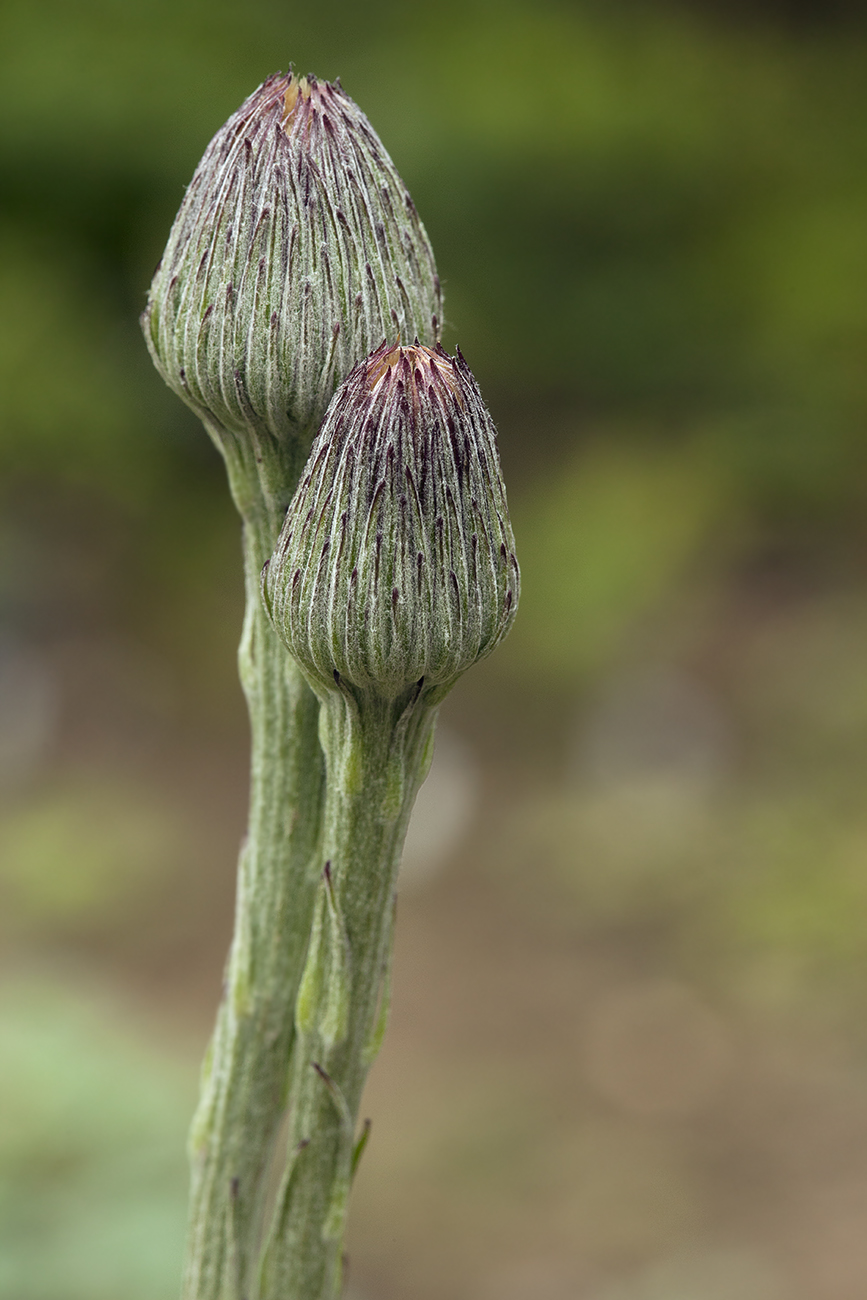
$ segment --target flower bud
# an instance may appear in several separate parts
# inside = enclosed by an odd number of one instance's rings
[[[392,698],[415,682],[448,685],[501,641],[514,619],[519,591],[519,574],[496,446],[496,432],[470,370],[460,353],[453,359],[440,348],[383,344],[353,371],[333,399],[292,502],[274,554],[263,572],[264,601],[277,631],[309,677],[318,685],[333,689],[335,676]]]
[[[381,338],[417,337],[436,343],[442,311],[440,287],[428,238],[405,186],[369,121],[340,86],[290,74],[270,76],[216,134],[198,167],[175,220],[162,261],[155,274],[141,323],[155,364],[167,383],[202,417],[233,433],[264,426],[279,440],[313,434],[336,387]]]

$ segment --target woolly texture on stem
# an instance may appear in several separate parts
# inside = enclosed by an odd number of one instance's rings
[[[201,1098],[190,1134],[192,1180],[188,1242],[183,1294],[186,1300],[237,1300],[249,1294],[249,1280],[256,1270],[263,1206],[264,1178],[284,1104],[294,1032],[293,1010],[310,928],[321,860],[319,855],[323,793],[323,761],[318,739],[318,702],[269,625],[258,595],[259,571],[274,533],[271,524],[253,519],[244,524],[247,611],[238,661],[251,719],[252,755],[249,823],[239,862],[234,935],[226,971],[224,996],[203,1071]]]
[[[295,1012],[297,1030],[290,1083],[290,1129],[287,1165],[263,1262],[260,1296],[273,1300],[332,1300],[340,1291],[342,1242],[352,1175],[367,1134],[356,1138],[355,1127],[365,1078],[384,1036],[390,1000],[389,972],[394,914],[394,894],[400,855],[414,798],[429,761],[435,706],[414,687],[395,701],[349,688],[322,695],[321,734],[327,762],[327,792],[323,853],[325,858],[306,963]]]

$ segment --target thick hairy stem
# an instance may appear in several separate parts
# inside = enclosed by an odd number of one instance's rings
[[[328,770],[321,871],[308,954],[298,997],[290,1090],[290,1130],[287,1164],[264,1257],[259,1294],[262,1300],[330,1300],[339,1293],[343,1229],[353,1168],[360,1149],[354,1130],[366,1075],[383,1036],[388,1009],[388,981],[397,869],[412,804],[429,759],[435,710],[415,686],[396,701],[383,700],[372,693],[348,688],[324,695],[320,730]]]
[[[244,552],[247,607],[238,663],[251,720],[252,748],[249,826],[239,859],[235,925],[222,1003],[204,1068],[200,1102],[190,1136],[192,1190],[183,1300],[243,1300],[256,1269],[266,1174],[277,1128],[284,1110],[294,1033],[294,1009],[307,948],[321,866],[320,846],[324,771],[318,732],[319,703],[274,632],[261,605],[259,574],[272,549],[297,474],[273,460],[255,466],[235,464],[227,455],[233,494],[244,519]]]

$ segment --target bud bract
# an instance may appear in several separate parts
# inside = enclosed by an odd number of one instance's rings
[[[263,599],[278,633],[314,683],[333,689],[335,675],[393,698],[413,682],[447,685],[500,642],[515,616],[520,580],[492,421],[465,360],[422,345],[403,347],[384,343],[353,371],[332,401],[289,509],[276,549],[263,574]]]
[[[204,419],[234,433],[266,427],[278,440],[313,434],[336,387],[380,339],[418,338],[435,344],[442,312],[440,286],[429,241],[412,201],[382,143],[359,108],[339,86],[289,74],[274,74],[248,98],[211,141],[188,189],[152,283],[142,323],[153,360],[168,384]]]

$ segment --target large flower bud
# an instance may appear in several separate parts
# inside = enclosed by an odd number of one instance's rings
[[[290,74],[270,76],[216,134],[198,167],[175,220],[163,259],[154,277],[142,323],[154,362],[168,384],[201,416],[234,433],[264,425],[278,440],[313,434],[336,387],[379,340],[413,337],[435,344],[442,312],[440,287],[428,238],[407,190],[367,118],[340,86]]]
[[[496,445],[496,432],[466,361],[420,344],[404,347],[384,344],[354,370],[332,401],[286,518],[275,553],[262,575],[265,602],[278,633],[312,680],[329,689],[335,675],[393,698],[411,683],[447,684],[498,644],[515,616],[520,580]]]

